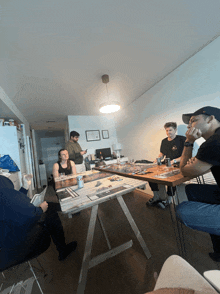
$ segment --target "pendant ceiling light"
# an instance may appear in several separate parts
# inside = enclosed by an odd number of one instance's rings
[[[100,109],[99,109],[101,113],[112,113],[118,111],[120,108],[120,106],[118,102],[114,101],[112,101],[110,102],[108,90],[107,85],[108,82],[109,84],[109,76],[106,74],[102,76],[102,82],[106,84],[106,88],[108,100],[107,102],[102,104],[101,106],[100,104]]]

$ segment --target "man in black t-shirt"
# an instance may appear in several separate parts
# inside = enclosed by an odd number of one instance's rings
[[[166,129],[167,138],[163,139],[161,143],[160,152],[161,153],[157,156],[162,159],[161,160],[165,158],[170,158],[171,162],[172,165],[180,162],[180,160],[186,138],[184,136],[176,135],[177,128],[177,124],[174,122],[168,122],[164,125],[165,131]],[[154,194],[154,197],[147,202],[146,204],[151,206],[155,206],[157,205],[162,208],[166,208],[162,202],[166,202],[167,196],[166,194],[162,193],[159,192],[159,188],[157,184],[155,183],[149,182],[149,184]],[[168,187],[168,189],[167,194],[171,196],[171,195],[175,192],[171,190],[171,187]]]
[[[184,123],[188,124],[188,130],[186,133],[186,140],[184,144],[184,149],[181,157],[180,166],[180,170],[184,176],[195,177],[199,176],[211,170],[212,173],[218,185],[205,185],[191,184],[186,186],[186,193],[189,201],[181,203],[177,208],[177,216],[189,227],[209,233],[213,244],[214,253],[209,253],[209,256],[215,261],[220,261],[220,109],[218,108],[208,106],[200,109],[193,113],[183,115],[183,119]],[[196,156],[192,159],[192,152],[194,141],[201,137],[202,137],[206,140],[200,147]]]

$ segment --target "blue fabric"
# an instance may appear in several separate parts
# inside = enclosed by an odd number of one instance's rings
[[[34,226],[40,218],[43,212],[41,208],[37,207],[30,203],[30,199],[23,193],[19,191],[13,190],[13,183],[7,178],[3,176],[0,176],[0,248],[12,248],[23,243],[30,231]],[[23,187],[20,191],[27,192]]]
[[[213,244],[213,248],[215,252],[220,252],[220,188],[216,185],[205,185],[191,184],[186,186],[186,191],[187,197],[189,201],[182,202],[176,209],[177,215],[185,225],[193,229],[206,232],[210,234]]]
[[[12,159],[9,155],[2,155],[4,156],[0,157],[0,167],[3,169],[8,169],[10,173],[11,172],[15,172],[20,170],[19,169],[15,162]]]

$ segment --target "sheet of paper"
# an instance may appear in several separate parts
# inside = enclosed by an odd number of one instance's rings
[[[31,202],[34,206],[39,207],[40,204],[44,202],[45,195],[46,193],[47,187],[39,194],[35,194],[31,201]]]

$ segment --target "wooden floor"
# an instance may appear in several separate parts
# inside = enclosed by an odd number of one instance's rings
[[[116,256],[89,270],[85,294],[124,294],[141,294],[153,290],[155,282],[154,279],[154,272],[159,272],[165,260],[172,254],[179,254],[174,231],[168,206],[165,210],[154,207],[147,207],[146,202],[147,198],[143,193],[135,192],[123,197],[152,255],[148,261],[145,256],[131,229],[116,200],[106,202],[99,206],[99,212],[108,234],[112,247],[118,246],[126,242],[133,238],[133,247]],[[63,262],[58,261],[58,254],[54,245],[51,241],[51,247],[43,254],[38,259],[48,274],[45,279],[39,269],[34,269],[45,294],[76,293],[88,226],[91,209],[87,209],[76,215],[71,219],[64,215],[60,215],[64,229],[67,243],[77,239],[78,245],[77,250],[73,253]],[[208,234],[194,231],[184,227],[184,234],[186,250],[187,254],[185,259],[201,273],[206,270],[213,269],[219,269],[219,264],[212,261],[208,256],[208,252],[212,251],[211,241]],[[26,263],[5,272],[6,280],[1,277],[2,290],[8,286],[32,276]],[[99,223],[97,223],[95,233],[92,256],[104,253],[108,248],[100,227]],[[46,198],[49,201],[57,201],[54,190],[49,186]],[[40,268],[36,259],[31,262],[36,268]],[[32,293],[40,293],[35,284]]]

